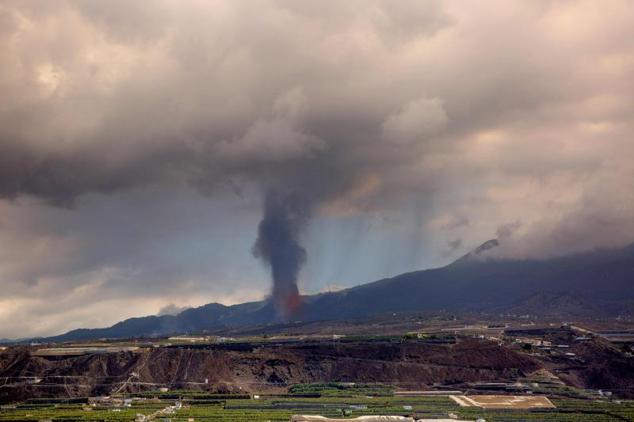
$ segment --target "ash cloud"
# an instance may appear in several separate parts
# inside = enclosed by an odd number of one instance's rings
[[[301,300],[297,283],[299,273],[307,258],[306,249],[301,245],[300,238],[308,223],[310,216],[310,211],[306,203],[299,195],[292,193],[285,195],[272,191],[267,193],[264,203],[264,216],[258,227],[258,236],[253,247],[252,254],[267,264],[270,268],[273,285],[271,294],[274,305],[283,318],[291,317],[301,304]]]

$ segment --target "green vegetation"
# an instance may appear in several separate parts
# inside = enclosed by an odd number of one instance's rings
[[[190,390],[186,390],[176,390],[164,392],[157,391],[153,391],[135,394],[134,397],[146,398],[173,399],[205,400],[216,400],[239,399],[249,399],[252,397],[248,394],[230,394],[218,393],[212,394],[204,391]]]
[[[257,398],[248,398],[244,395],[213,394],[183,390],[166,393],[155,392],[136,395],[130,407],[123,407],[121,402],[90,404],[72,401],[60,402],[56,400],[32,400],[11,408],[3,408],[0,412],[0,421],[32,421],[45,420],[84,421],[131,421],[138,414],[148,415],[175,404],[174,396],[182,399],[182,408],[176,409],[173,414],[160,415],[156,420],[168,418],[172,421],[186,421],[191,418],[197,421],[288,421],[293,414],[317,414],[333,417],[353,417],[372,414],[386,414],[412,416],[422,418],[446,418],[449,413],[453,413],[462,419],[476,420],[480,416],[490,422],[549,421],[634,421],[634,401],[617,402],[576,399],[553,399],[557,408],[527,411],[519,410],[485,410],[477,408],[460,407],[448,397],[436,396],[408,397],[392,396],[392,386],[380,384],[356,384],[328,383],[324,384],[304,384],[293,386],[287,395],[262,395]]]
[[[299,384],[292,386],[289,390],[290,393],[296,395],[318,395],[322,397],[338,397],[375,396],[392,396],[394,392],[394,388],[390,385],[380,384],[341,383],[340,383],[322,383],[318,384]]]

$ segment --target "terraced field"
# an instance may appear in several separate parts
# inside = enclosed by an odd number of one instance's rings
[[[474,420],[481,418],[491,421],[634,421],[634,401],[597,401],[574,399],[553,399],[556,409],[512,410],[486,410],[473,407],[469,408],[461,407],[448,397],[442,396],[401,397],[393,396],[388,385],[335,386],[329,383],[316,386],[301,385],[288,395],[248,397],[241,395],[218,395],[187,391],[145,394],[141,397],[134,397],[130,407],[115,403],[102,403],[91,405],[88,401],[68,403],[40,400],[22,403],[13,408],[0,409],[0,421],[29,421],[52,420],[79,421],[132,421],[139,415],[153,415],[156,420],[187,421],[192,419],[196,421],[289,421],[292,414],[314,414],[344,418],[375,414],[412,416],[420,418],[446,418],[453,414],[461,419]]]

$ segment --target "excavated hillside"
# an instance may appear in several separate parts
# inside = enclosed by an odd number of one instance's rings
[[[229,344],[225,345],[146,348],[137,351],[67,357],[63,356],[51,357],[33,356],[28,348],[11,348],[0,355],[0,401],[6,402],[35,397],[80,397],[112,394],[116,392],[155,390],[160,387],[195,389],[213,391],[264,391],[284,388],[289,384],[338,381],[347,382],[381,382],[420,387],[441,383],[446,384],[482,381],[508,380],[539,370],[540,364],[530,357],[486,341],[466,340],[453,344],[428,344],[420,342],[314,342],[283,344]]]

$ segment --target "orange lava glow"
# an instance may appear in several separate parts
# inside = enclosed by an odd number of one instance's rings
[[[301,308],[302,302],[301,296],[296,292],[292,292],[280,299],[279,307],[283,317],[287,318],[297,313],[300,308]]]

